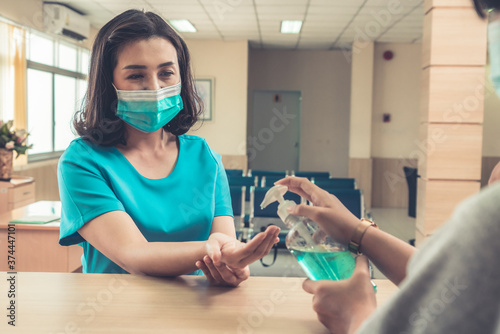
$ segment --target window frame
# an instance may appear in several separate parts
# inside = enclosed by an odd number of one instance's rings
[[[52,94],[52,106],[51,110],[52,114],[51,135],[52,149],[50,152],[37,153],[33,154],[28,154],[28,163],[36,162],[46,160],[59,158],[65,150],[55,150],[55,128],[56,122],[55,115],[56,111],[55,100],[56,93],[55,88],[55,76],[60,75],[76,79],[75,86],[76,99],[79,98],[78,94],[80,91],[80,80],[88,81],[88,75],[84,73],[79,72],[81,70],[82,53],[86,52],[90,55],[90,50],[86,48],[73,44],[65,40],[56,38],[31,29],[30,29],[28,33],[30,37],[26,39],[26,50],[29,50],[29,54],[27,51],[27,57],[26,83],[29,69],[37,70],[51,74]],[[31,55],[31,46],[29,41],[32,34],[43,38],[52,40],[53,44],[53,65],[49,65],[33,61],[29,59],[28,55]],[[73,47],[76,49],[76,71],[59,68],[59,45],[61,44]],[[28,110],[26,109],[27,116],[26,114],[27,129],[29,129],[29,123]],[[26,106],[28,106],[28,97],[29,93],[26,89]]]

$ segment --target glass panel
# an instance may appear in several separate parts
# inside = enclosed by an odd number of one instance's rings
[[[29,49],[29,59],[32,61],[44,64],[54,66],[54,44],[53,40],[31,33],[29,41],[30,46]]]
[[[45,72],[32,69],[27,69],[27,117],[28,131],[30,134],[28,138],[28,143],[33,144],[33,148],[28,151],[29,154],[52,152],[52,74]]]
[[[78,80],[77,92],[76,103],[76,108],[77,110],[81,110],[84,106],[83,105],[83,100],[84,100],[88,84],[89,83],[85,80]]]
[[[84,80],[78,80],[77,99],[77,105],[76,105],[78,110],[81,109],[83,101],[84,98],[87,90],[88,85],[88,81]]]
[[[80,73],[82,73],[88,75],[89,69],[89,60],[90,54],[88,50],[83,49],[81,52],[80,63]]]
[[[58,57],[59,65],[58,67],[68,70],[73,71],[77,71],[77,51],[76,47],[71,46],[61,43],[59,45],[59,50]]]
[[[69,144],[75,137],[71,130],[72,128],[71,122],[76,109],[76,79],[69,77],[55,74],[55,79],[55,151],[61,151],[66,149]]]

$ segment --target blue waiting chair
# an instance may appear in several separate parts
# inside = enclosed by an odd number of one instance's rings
[[[245,220],[245,198],[246,186],[230,186],[230,193],[231,197],[232,207],[235,223],[235,228],[242,228],[244,224]]]
[[[228,178],[228,182],[230,187],[238,186],[240,187],[244,186],[246,187],[246,191],[245,193],[246,199],[250,199],[250,188],[253,186],[258,186],[258,179],[257,177],[247,176],[234,176]]]
[[[319,187],[322,188],[343,189],[356,189],[356,180],[353,178],[338,178],[320,179],[312,178],[314,179],[310,181],[315,184]]]
[[[245,176],[244,171],[241,169],[225,169],[226,174],[228,178],[233,177],[240,177]]]
[[[259,183],[261,187],[270,187],[274,186],[274,183],[284,178],[285,177],[277,176],[262,176]]]
[[[257,177],[266,176],[271,176],[286,177],[287,175],[291,175],[289,171],[281,171],[261,170],[253,170],[249,169],[248,172],[248,176],[259,176]]]
[[[311,180],[312,178],[319,179],[329,179],[331,176],[329,172],[313,172],[301,171],[297,171],[292,174],[293,175],[297,177],[303,177],[307,178]]]
[[[361,218],[365,217],[365,212],[364,199],[363,194],[361,189],[349,189],[327,188],[322,188],[329,193],[337,197],[343,205],[353,213],[357,218]]]
[[[248,175],[253,177],[257,177],[258,178],[256,187],[257,186],[262,186],[262,178],[264,177],[268,178],[267,177],[276,179],[276,178],[280,179],[286,177],[287,175],[291,175],[289,171],[278,171],[258,170],[253,170],[249,169],[248,171]],[[267,182],[267,186],[271,183]]]

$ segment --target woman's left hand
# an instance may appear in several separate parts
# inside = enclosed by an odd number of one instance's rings
[[[220,262],[217,264],[215,264],[207,254],[203,259],[203,261],[197,261],[196,266],[203,271],[209,282],[214,285],[221,285],[238,286],[242,282],[248,278],[250,274],[249,267],[247,266],[241,269],[239,268],[230,268],[224,263]]]

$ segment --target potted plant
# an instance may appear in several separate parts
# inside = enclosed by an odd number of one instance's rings
[[[0,180],[5,181],[10,181],[11,174],[13,166],[13,152],[16,151],[16,159],[19,155],[27,153],[25,151],[33,146],[31,145],[26,145],[26,140],[29,134],[24,130],[15,130],[13,127],[13,121],[4,122],[0,120]]]

